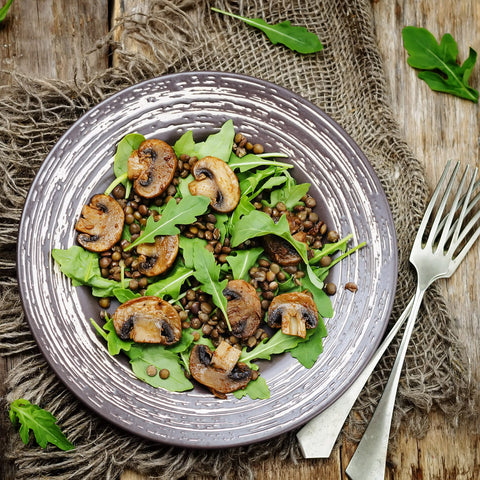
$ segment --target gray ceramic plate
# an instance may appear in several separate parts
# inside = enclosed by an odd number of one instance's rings
[[[50,152],[34,181],[25,206],[18,239],[18,275],[23,303],[31,329],[42,352],[60,379],[92,410],[123,429],[149,439],[179,446],[208,448],[237,446],[266,439],[300,426],[329,405],[351,384],[376,348],[385,330],[392,304],[397,276],[396,238],[390,210],[379,182],[366,158],[347,134],[322,111],[294,93],[264,81],[240,75],[210,72],[171,74],[144,82],[114,95],[91,110],[75,123]],[[311,181],[313,194],[318,200],[319,216],[344,236],[353,232],[352,245],[365,241],[369,245],[334,267],[330,277],[338,286],[338,293],[333,298],[335,317],[325,320],[329,334],[325,340],[323,353],[312,369],[306,369],[288,355],[280,355],[270,362],[261,362],[261,371],[272,393],[269,400],[236,399],[230,394],[227,400],[217,399],[200,387],[186,393],[175,393],[153,388],[134,377],[125,358],[110,356],[88,320],[99,317],[99,305],[84,287],[74,288],[53,262],[50,253],[53,248],[67,248],[75,243],[74,222],[92,195],[103,191],[113,178],[112,159],[117,143],[125,134],[134,131],[172,143],[189,128],[199,140],[216,131],[227,119],[233,119],[236,128],[264,146],[267,151],[287,152],[295,166],[294,175],[300,182]],[[354,294],[343,289],[347,281],[357,282],[358,292]]]

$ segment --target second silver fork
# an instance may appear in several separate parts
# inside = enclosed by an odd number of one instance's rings
[[[459,215],[455,218],[461,196],[462,189],[467,179],[468,167],[465,171],[449,212],[444,221],[441,220],[459,167],[457,163],[442,198],[427,240],[423,246],[423,238],[435,205],[447,176],[449,163],[445,169],[429,204],[414,242],[410,258],[417,271],[418,284],[412,308],[391,374],[381,399],[369,424],[346,471],[347,475],[353,480],[383,480],[385,476],[385,466],[392,415],[400,376],[409,341],[414,327],[416,318],[426,289],[437,279],[449,277],[457,267],[480,234],[480,228],[476,229],[466,241],[466,238],[471,232],[480,216],[480,212],[476,213],[470,221],[463,225],[466,216],[472,207],[469,202],[475,183],[476,169],[471,180]]]

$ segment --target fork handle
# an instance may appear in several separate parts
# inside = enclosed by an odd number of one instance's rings
[[[402,341],[399,348],[395,362],[385,389],[372,418],[346,470],[347,474],[351,480],[384,480],[389,437],[393,412],[398,385],[407,349],[425,289],[417,288],[411,312],[406,325]]]

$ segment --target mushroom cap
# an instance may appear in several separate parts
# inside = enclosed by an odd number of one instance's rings
[[[261,316],[261,302],[256,290],[252,285],[244,280],[230,280],[223,291],[223,295],[228,298],[227,305],[227,315],[232,329],[232,333],[235,337],[242,338],[247,338],[254,334],[260,324]]]
[[[179,235],[170,235],[168,236],[157,236],[154,243],[146,243],[138,245],[136,248],[138,254],[146,256],[147,260],[139,265],[138,269],[140,273],[150,277],[162,274],[172,266],[177,256],[179,247]]]
[[[272,300],[267,313],[267,323],[270,327],[277,328],[281,328],[283,333],[290,335],[296,335],[305,338],[307,329],[316,328],[319,318],[318,311],[315,303],[311,296],[304,292],[291,292],[279,295]]]
[[[216,157],[208,156],[196,162],[192,170],[195,180],[189,183],[189,190],[192,195],[201,195],[211,198],[211,205],[214,210],[224,213],[231,212],[238,205],[240,198],[240,189],[238,179],[233,171],[226,162]]]
[[[139,343],[156,343],[166,345],[172,345],[180,340],[182,333],[182,329],[181,320],[177,311],[171,304],[155,296],[143,296],[127,301],[118,307],[112,318],[117,335],[123,340],[132,340]]]
[[[252,370],[243,363],[238,363],[228,372],[221,368],[216,368],[212,362],[214,354],[207,345],[198,344],[193,347],[189,361],[189,369],[194,379],[198,382],[206,386],[217,396],[221,398],[226,398],[225,394],[244,388],[252,378]]]
[[[97,194],[92,197],[89,205],[84,205],[82,209],[81,216],[75,225],[75,229],[80,232],[77,236],[77,240],[80,245],[86,249],[93,252],[103,252],[108,250],[120,240],[123,230],[125,215],[123,209],[115,199],[109,196],[102,194]]]
[[[162,194],[172,182],[177,165],[177,158],[172,147],[162,140],[154,139],[150,139],[142,142],[137,150],[133,151],[128,160],[127,172],[129,180],[134,180],[133,187],[136,193],[142,197],[147,198],[155,198]]]

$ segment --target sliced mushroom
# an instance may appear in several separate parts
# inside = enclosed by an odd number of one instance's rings
[[[227,298],[227,315],[232,329],[232,333],[235,337],[242,338],[247,338],[254,334],[260,324],[261,316],[261,303],[255,288],[249,283],[243,280],[230,280],[223,291],[223,295]]]
[[[182,332],[181,320],[177,311],[171,304],[155,296],[147,296],[145,297],[139,297],[128,301],[119,306],[112,317],[113,322],[117,335],[123,340],[132,340],[139,343],[156,343],[166,345],[172,345],[180,340]]]
[[[311,296],[304,292],[292,292],[282,294],[274,298],[269,307],[267,314],[267,322],[270,327],[277,328],[281,328],[282,332],[288,335],[293,335],[305,338],[307,329],[316,328],[319,318],[317,307]]]
[[[143,255],[148,258],[146,261],[140,264],[138,268],[139,272],[149,277],[160,275],[169,269],[173,264],[178,253],[179,245],[179,239],[178,235],[170,235],[168,236],[157,236],[154,243],[146,243],[138,245],[136,249],[138,254]]]
[[[86,249],[93,252],[103,252],[108,250],[120,240],[123,229],[125,216],[122,208],[114,198],[103,194],[99,194],[92,197],[89,205],[86,205],[82,208],[81,217],[75,225],[75,229],[80,232],[77,237],[79,244]]]
[[[150,139],[142,142],[137,150],[132,153],[128,160],[127,172],[129,180],[134,180],[133,187],[136,193],[145,198],[154,198],[159,196],[165,191],[172,181],[177,165],[177,158],[172,147],[162,140],[154,139]]]
[[[274,235],[267,235],[263,237],[263,243],[265,248],[265,252],[272,261],[284,267],[298,265],[302,261],[301,257],[292,245],[281,237]]]
[[[189,189],[192,195],[203,195],[211,198],[211,204],[212,208],[219,212],[227,213],[235,209],[240,199],[240,189],[238,180],[235,174],[229,166],[223,160],[211,156],[207,156],[195,163],[192,172],[195,178],[189,185]]]
[[[213,394],[220,398],[226,398],[226,394],[244,388],[252,378],[253,371],[243,363],[237,363],[239,355],[231,351],[237,349],[228,345],[227,342],[221,342],[216,351],[212,352],[207,346],[200,344],[195,345],[190,355],[189,364],[189,368],[192,375],[195,380],[209,388]],[[222,344],[225,344],[221,349]]]
[[[298,265],[302,260],[302,258],[294,247],[286,240],[276,235],[264,235],[263,241],[265,252],[272,261],[284,267]],[[305,232],[301,231],[292,235],[294,239],[307,245],[307,253],[309,258],[313,255],[313,251],[308,248],[307,235]]]

